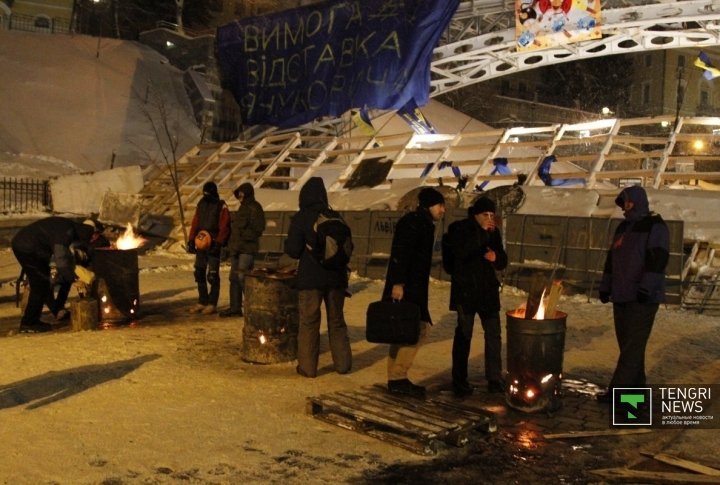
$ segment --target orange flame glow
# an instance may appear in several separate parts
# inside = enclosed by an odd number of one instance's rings
[[[540,303],[538,309],[536,313],[531,319],[542,320],[545,318],[545,310],[547,303],[545,300],[545,297],[546,289],[543,289],[543,292],[540,299]]]
[[[115,243],[116,248],[120,250],[124,250],[133,249],[137,248],[144,244],[147,240],[141,237],[136,235],[133,230],[132,225],[128,222],[126,230],[121,236],[119,236]]]

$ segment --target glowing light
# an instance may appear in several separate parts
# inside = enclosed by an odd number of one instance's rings
[[[107,296],[105,295],[104,294],[101,298],[101,301],[102,303],[106,303],[108,300]]]
[[[103,313],[109,314],[110,312],[110,307],[104,307],[103,311],[105,312]]]
[[[548,374],[541,379],[541,383],[544,384],[548,382],[553,376],[552,374]]]
[[[700,139],[695,139],[692,144],[692,148],[697,151],[700,151],[704,149],[705,147],[704,141]]]
[[[543,320],[545,316],[545,312],[546,302],[544,299],[545,297],[546,289],[543,289],[543,291],[540,300],[540,304],[538,309],[536,313],[532,318],[538,320]]]
[[[128,222],[126,230],[116,241],[115,245],[117,249],[122,250],[134,249],[139,247],[145,243],[146,239],[136,235],[133,230],[132,225]]]
[[[530,400],[534,399],[536,395],[534,390],[532,389],[527,389],[525,393],[526,398],[529,400]]]
[[[258,339],[261,344],[265,344],[267,340],[264,334],[260,334],[260,337],[259,335]]]
[[[670,122],[668,121],[663,121],[660,123],[663,128],[667,128],[670,124]]]

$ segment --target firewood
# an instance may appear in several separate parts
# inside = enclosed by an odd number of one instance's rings
[[[525,319],[532,319],[536,314],[541,304],[542,296],[545,286],[545,276],[540,272],[534,274],[531,280],[526,306]]]
[[[70,301],[70,317],[71,327],[73,331],[91,330],[97,328],[99,317],[97,300],[89,298],[81,298]]]
[[[562,291],[562,281],[558,280],[554,280],[550,288],[549,294],[546,300],[547,302],[545,312],[545,317],[550,319],[555,318],[556,310]]]

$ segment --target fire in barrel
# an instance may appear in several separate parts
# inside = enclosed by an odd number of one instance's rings
[[[107,327],[112,325],[132,322],[138,319],[140,298],[139,285],[138,248],[147,241],[134,233],[132,225],[128,224],[126,230],[110,248],[99,248],[94,251],[92,266],[96,276],[96,294],[98,301],[100,326]]]
[[[555,310],[562,287],[560,282],[554,282],[546,298],[544,290],[539,299],[531,292],[526,306],[507,312],[507,378],[506,401],[513,408],[526,412],[554,411],[560,408],[562,392],[562,370],[567,313]]]
[[[245,276],[244,298],[245,302],[242,353],[243,360],[255,363],[268,364],[292,361],[297,358],[297,337],[299,322],[297,303],[298,291],[294,288],[295,278],[294,273],[285,273],[256,270]]]

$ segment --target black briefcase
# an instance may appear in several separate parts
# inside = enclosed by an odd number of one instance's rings
[[[420,309],[418,305],[405,301],[388,301],[373,302],[368,307],[366,315],[366,340],[373,343],[380,343],[410,345],[416,344],[419,338],[420,326]]]

